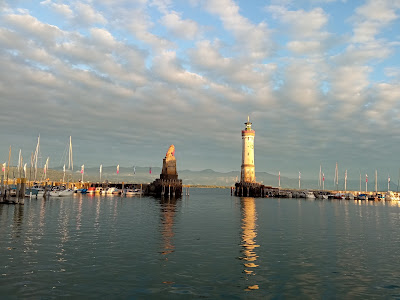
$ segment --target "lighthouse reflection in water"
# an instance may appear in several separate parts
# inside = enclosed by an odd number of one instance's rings
[[[242,253],[241,260],[243,260],[244,272],[249,283],[247,290],[259,289],[259,285],[255,283],[255,278],[251,277],[256,275],[256,270],[258,266],[257,261],[258,256],[256,251],[259,246],[256,242],[257,232],[257,223],[256,225],[257,217],[255,199],[250,197],[244,197],[240,199],[242,214],[242,241],[241,239]]]

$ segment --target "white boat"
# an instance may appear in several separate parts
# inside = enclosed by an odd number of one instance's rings
[[[142,190],[136,189],[126,189],[124,193],[127,196],[133,196],[142,195]]]
[[[59,186],[55,186],[50,190],[49,195],[52,197],[58,197],[60,192],[60,188]]]
[[[334,199],[340,199],[345,200],[345,194],[343,193],[337,193],[334,195]]]
[[[49,192],[49,195],[52,197],[59,197],[59,195],[60,191],[56,190],[53,190]]]
[[[328,195],[324,193],[321,192],[317,194],[317,198],[320,199],[328,199]]]
[[[107,191],[107,195],[114,194],[114,195],[117,194],[121,194],[121,190],[117,189],[119,188],[114,187],[110,187]]]
[[[101,194],[104,195],[106,195],[109,189],[110,188],[106,188],[104,189],[103,189]]]
[[[315,199],[315,197],[314,192],[310,191],[306,191],[305,193],[305,197],[309,199]]]
[[[74,194],[74,190],[70,189],[66,189],[64,190],[60,190],[58,195],[59,197],[63,197],[72,196]]]
[[[37,188],[37,198],[42,197],[44,196],[45,190],[44,188]]]

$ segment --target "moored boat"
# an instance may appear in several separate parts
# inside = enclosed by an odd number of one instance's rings
[[[60,190],[58,194],[59,197],[63,197],[72,196],[74,194],[74,190],[70,189],[66,189],[64,190]]]
[[[315,197],[314,192],[310,191],[306,191],[305,193],[305,197],[309,199],[315,199]]]
[[[110,187],[107,191],[107,195],[112,195],[110,194],[116,195],[121,194],[121,190],[117,189],[119,188],[114,187]]]
[[[138,189],[126,189],[124,192],[125,195],[127,196],[131,196],[142,195],[142,191]]]
[[[87,189],[83,188],[81,189],[76,189],[75,192],[76,193],[86,194],[87,193]]]
[[[385,196],[385,200],[390,201],[399,201],[400,199],[399,194],[397,193],[392,192],[394,191],[388,191]]]
[[[368,198],[369,197],[365,194],[359,194],[357,197],[358,200],[367,200]]]
[[[348,200],[354,200],[354,195],[351,193],[346,193],[345,195],[345,199]]]

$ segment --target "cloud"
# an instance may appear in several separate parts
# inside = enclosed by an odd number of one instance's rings
[[[400,8],[400,4],[389,0],[368,0],[366,4],[357,8],[355,16],[352,19],[355,25],[354,28],[353,43],[366,43],[374,40],[383,28],[391,23],[399,17],[396,11]]]
[[[201,86],[206,83],[204,79],[198,74],[189,72],[183,69],[177,59],[175,52],[170,51],[166,51],[155,57],[153,61],[153,71],[157,74],[159,78],[168,83],[172,84],[176,84],[180,86],[184,86],[197,87]]]
[[[398,118],[400,114],[400,101],[399,103],[400,95],[400,81],[392,84],[386,83],[380,83],[375,86],[375,90],[374,97],[379,100],[372,104],[367,110],[366,114],[370,120],[373,120],[379,125],[383,128],[387,128],[389,126],[393,126],[392,130],[396,130],[400,129],[400,123]]]
[[[126,28],[135,38],[149,46],[150,46],[152,51],[157,52],[162,52],[166,50],[176,48],[176,45],[168,39],[154,34],[150,31],[154,24],[149,16],[145,13],[144,9],[134,9],[121,13],[120,17],[119,26]]]
[[[7,27],[15,29],[21,32],[26,35],[30,39],[34,39],[44,45],[55,44],[56,40],[63,37],[63,32],[56,26],[42,23],[34,17],[30,15],[23,14],[23,15],[14,14],[10,14],[3,17],[7,23]]]
[[[94,43],[100,46],[104,46],[110,49],[116,45],[116,41],[110,32],[109,33],[106,29],[100,28],[91,28],[90,30],[90,34]]]
[[[288,102],[292,102],[304,107],[311,108],[315,108],[322,105],[321,97],[322,95],[319,89],[320,80],[322,76],[320,68],[320,62],[316,61],[310,61],[296,60],[298,61],[293,61],[286,67],[284,75],[285,79],[281,94],[284,95]],[[321,111],[316,111],[316,115],[311,109],[303,116],[306,118],[317,115]]]
[[[371,68],[367,66],[359,66],[351,65],[349,66],[340,66],[331,71],[329,80],[331,87],[331,94],[334,100],[342,102],[341,109],[337,111],[337,117],[343,119],[347,118],[363,109],[363,105],[366,100],[368,89],[370,82],[368,76],[371,72]]]
[[[298,54],[305,55],[313,53],[319,53],[323,50],[321,42],[317,41],[289,41],[287,45],[288,49],[293,52]]]
[[[205,7],[211,13],[219,16],[225,28],[232,33],[236,40],[236,42],[239,46],[235,48],[237,52],[248,56],[252,59],[259,60],[268,56],[271,52],[273,48],[273,43],[270,37],[270,31],[268,28],[266,23],[262,22],[254,24],[244,17],[239,12],[239,8],[236,3],[231,0],[207,0]]]
[[[321,30],[325,27],[328,21],[328,16],[321,7],[315,8],[310,11],[298,10],[289,10],[285,7],[281,6],[272,5],[267,7],[267,11],[271,13],[273,17],[277,19],[284,24],[288,25],[292,36],[294,36],[297,38],[314,38],[326,35]]]
[[[241,58],[225,57],[221,54],[222,49],[221,48],[222,46],[218,41],[212,42],[204,40],[197,43],[195,47],[189,50],[188,54],[191,61],[196,70],[207,75],[211,79],[217,82],[223,82],[234,85],[237,85],[238,87],[245,86],[250,89],[254,89],[254,90],[271,85],[271,75],[276,67],[272,64],[265,64],[249,63]]]
[[[199,29],[197,23],[191,20],[183,20],[178,12],[172,12],[165,15],[161,18],[160,22],[169,32],[169,33],[178,38],[185,39],[195,39],[199,33]]]
[[[52,2],[52,0],[47,0],[45,1],[40,2],[40,4],[49,6],[50,7],[57,13],[67,18],[72,18],[73,16],[73,11],[68,4],[60,4]]]
[[[102,13],[98,11],[93,7],[91,5],[79,2],[77,2],[74,6],[74,11],[75,15],[73,21],[75,24],[79,24],[87,26],[89,26],[97,24],[106,24],[107,22],[106,18],[102,15]]]
[[[155,6],[160,12],[164,14],[168,14],[168,10],[169,12],[171,5],[172,7],[172,1],[170,0],[151,0],[150,5],[151,6]]]
[[[389,68],[385,68],[385,72],[386,76],[390,77],[394,77],[395,78],[400,79],[400,69],[399,67],[395,68],[397,67],[387,67]]]

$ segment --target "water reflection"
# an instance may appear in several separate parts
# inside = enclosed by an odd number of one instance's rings
[[[66,256],[66,249],[65,245],[69,240],[70,236],[69,228],[70,210],[68,206],[65,204],[69,203],[63,199],[61,199],[60,202],[60,208],[57,223],[58,221],[58,228],[57,232],[59,235],[59,240],[60,238],[59,244],[55,247],[57,247],[58,251],[56,254],[56,260],[60,263],[66,262],[67,261]],[[61,263],[59,272],[63,272],[65,271],[63,263],[62,265]]]
[[[20,237],[20,233],[21,233],[24,214],[24,205],[18,204],[17,203],[14,207],[14,217],[13,236],[16,237]]]
[[[80,197],[78,199],[78,206],[76,220],[76,230],[79,231],[82,223],[81,221],[82,215],[82,195],[80,195]]]
[[[96,210],[94,226],[98,232],[99,228],[100,223],[99,225],[100,209],[100,197],[96,197]]]
[[[174,231],[174,220],[176,212],[176,205],[177,199],[160,199],[161,217],[161,229],[163,241],[162,248],[162,252],[161,250],[162,255],[167,255],[174,252],[175,247],[173,243]],[[167,256],[165,259],[167,260]]]
[[[257,264],[257,260],[258,256],[255,250],[260,246],[256,244],[257,230],[257,225],[256,223],[257,219],[257,215],[255,202],[255,198],[244,197],[240,199],[242,214],[242,238],[241,243],[242,249],[241,251],[243,255],[239,258],[245,262],[243,262],[244,268],[244,272],[246,275],[246,279],[250,285],[248,285],[246,290],[252,290],[260,288],[251,277],[252,276],[256,275],[255,269],[260,266]]]

